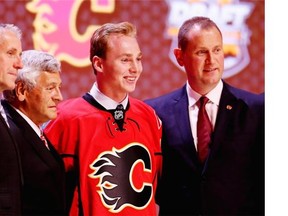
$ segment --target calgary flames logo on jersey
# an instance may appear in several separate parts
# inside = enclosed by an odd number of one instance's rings
[[[151,158],[149,152],[146,147],[138,143],[132,143],[119,150],[113,148],[112,151],[104,152],[94,161],[91,163],[90,168],[95,171],[88,176],[95,179],[99,179],[98,187],[100,188],[98,192],[101,198],[103,205],[107,207],[110,212],[116,213],[129,206],[136,209],[143,209],[150,203],[153,192],[151,181]]]

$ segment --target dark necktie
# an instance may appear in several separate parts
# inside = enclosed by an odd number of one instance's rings
[[[124,122],[125,112],[124,108],[122,104],[119,104],[113,112],[113,115],[114,119],[118,126],[118,128],[121,132],[125,130],[124,127]]]
[[[198,141],[197,146],[198,152],[198,156],[201,163],[204,163],[209,153],[209,145],[211,140],[212,126],[206,111],[205,106],[209,99],[207,97],[203,96],[202,96],[197,103],[198,103],[199,109],[197,125],[197,131]]]

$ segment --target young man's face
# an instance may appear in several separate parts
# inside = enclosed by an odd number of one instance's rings
[[[136,38],[117,34],[113,34],[109,37],[108,48],[106,54],[106,58],[101,60],[102,62],[102,72],[97,74],[97,80],[99,76],[98,84],[104,94],[113,99],[117,101],[122,98],[122,99],[129,93],[135,91],[136,84],[143,69],[142,64],[142,55]]]

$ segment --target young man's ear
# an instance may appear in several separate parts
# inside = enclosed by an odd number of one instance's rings
[[[92,59],[92,63],[94,68],[97,72],[103,72],[103,59],[97,56],[94,56]]]

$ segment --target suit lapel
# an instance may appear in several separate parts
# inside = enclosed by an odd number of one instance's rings
[[[208,158],[207,162],[213,160],[214,155],[216,155],[218,150],[221,145],[222,142],[223,144],[226,139],[226,132],[230,130],[229,129],[230,122],[233,122],[233,120],[237,106],[237,98],[230,92],[225,83],[224,84],[223,89],[220,101],[219,108],[214,131],[212,136],[212,140],[210,154]]]
[[[177,122],[177,128],[174,130],[178,130],[183,140],[182,143],[190,143],[189,148],[185,155],[187,155],[192,158],[194,162],[189,165],[196,167],[195,166],[195,162],[196,160],[198,164],[198,160],[197,153],[195,147],[193,136],[191,131],[191,127],[189,118],[188,97],[186,91],[186,84],[182,89],[179,95],[179,97],[175,97],[175,100],[174,98],[175,103],[173,107],[175,115],[173,115],[174,121]]]
[[[19,131],[21,131],[21,135],[23,136],[24,140],[21,140],[22,145],[30,145],[34,149],[37,154],[43,161],[45,163],[49,166],[55,166],[55,160],[53,154],[48,150],[43,142],[33,129],[22,116],[5,101],[3,105],[5,108],[7,115],[8,119],[15,123]],[[25,151],[26,146],[22,146],[23,150]],[[49,148],[52,145],[50,144]]]
[[[12,121],[9,116],[9,114],[5,107],[5,103],[4,100],[1,100],[0,103],[3,104],[3,108],[4,108],[7,119],[9,126],[9,128],[5,120],[0,113],[0,130],[5,130],[8,132],[3,134],[9,136],[9,140],[11,140],[11,143],[7,143],[13,145],[14,148],[18,158],[18,161],[17,159],[19,170],[21,183],[22,185],[24,184],[24,180],[22,168],[21,162],[20,149],[18,143],[17,143],[15,138],[15,134],[12,132],[14,127],[16,127],[14,123]],[[1,139],[6,139],[1,137]],[[16,170],[15,171],[16,173]]]

